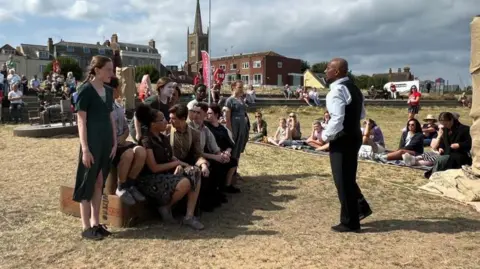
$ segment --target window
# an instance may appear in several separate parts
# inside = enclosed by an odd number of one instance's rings
[[[253,68],[261,68],[261,61],[254,61],[253,64]]]
[[[74,47],[70,46],[67,46],[66,48],[67,52],[74,52]]]
[[[262,74],[254,74],[253,83],[251,84],[256,85],[261,85],[262,83]]]
[[[102,49],[98,49],[98,53],[101,55],[105,55],[105,49],[101,48]]]
[[[218,67],[221,69],[226,70],[226,66],[227,65],[223,64]]]
[[[236,70],[237,68],[237,64],[230,64],[230,70]]]
[[[249,75],[243,75],[241,76],[241,80],[245,85],[248,84],[249,84]]]
[[[43,74],[46,68],[46,65],[40,65],[39,68],[40,73],[42,73]]]
[[[282,68],[283,67],[283,63],[281,62],[277,62],[277,66],[278,68]]]
[[[39,51],[38,53],[38,57],[41,59],[48,59],[49,57],[49,53],[45,51]]]
[[[190,44],[190,57],[194,57],[196,54],[195,42],[194,44],[193,40]]]
[[[83,51],[84,53],[88,53],[89,55],[90,51],[90,48],[86,47],[83,47]]]
[[[245,69],[249,69],[249,62],[245,62],[242,64],[242,68]]]

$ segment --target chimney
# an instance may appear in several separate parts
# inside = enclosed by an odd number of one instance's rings
[[[49,53],[53,55],[54,50],[53,45],[53,40],[52,38],[48,38],[47,47],[47,48],[49,52]]]
[[[155,40],[151,39],[150,40],[148,44],[149,46],[155,49]]]
[[[398,73],[399,73],[403,72],[401,70],[401,68],[398,68]]]
[[[118,35],[117,34],[113,34],[111,38],[111,43],[118,43]]]
[[[392,68],[389,68],[389,74],[393,73],[392,72]]]

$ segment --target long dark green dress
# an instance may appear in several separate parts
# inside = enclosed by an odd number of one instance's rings
[[[88,147],[94,158],[94,162],[90,168],[86,168],[82,162],[82,149],[80,148],[78,167],[74,192],[73,196],[73,200],[79,202],[83,200],[91,201],[93,195],[96,178],[101,169],[103,174],[104,184],[109,173],[111,161],[110,156],[113,144],[113,134],[110,114],[113,109],[113,90],[109,87],[105,85],[105,98],[101,97],[91,83],[87,82],[78,88],[78,97],[76,107],[76,111],[85,111],[87,114],[87,119],[86,128]]]

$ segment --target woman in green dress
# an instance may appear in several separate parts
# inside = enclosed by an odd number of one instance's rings
[[[79,202],[83,229],[82,234],[83,238],[94,240],[99,240],[106,236],[110,235],[105,226],[99,223],[100,207],[102,193],[104,185],[110,169],[111,162],[116,152],[116,128],[113,112],[113,92],[111,88],[103,84],[109,83],[113,75],[113,64],[110,58],[102,56],[94,56],[92,59],[88,76],[84,83],[78,88],[78,97],[76,105],[78,120],[78,129],[81,146],[75,187],[73,196],[73,200]]]

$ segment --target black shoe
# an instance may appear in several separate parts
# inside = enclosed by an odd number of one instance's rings
[[[240,189],[235,187],[231,185],[227,186],[224,189],[225,192],[228,193],[234,194],[236,193],[240,193],[241,191]]]
[[[221,194],[219,198],[219,201],[223,204],[224,203],[228,203],[228,201],[227,197],[223,194]]]
[[[331,229],[335,232],[343,233],[347,232],[351,232],[358,233],[362,230],[359,228],[353,229],[343,224],[339,224],[335,226],[332,226]]]
[[[369,207],[366,211],[365,209],[363,213],[362,211],[359,215],[359,220],[362,220],[366,218],[372,214],[373,213],[371,209]]]
[[[86,229],[81,233],[82,238],[89,240],[93,240],[96,241],[101,240],[105,237],[98,232],[96,228],[91,227]]]
[[[103,236],[106,237],[110,236],[112,233],[107,230],[107,226],[103,224],[99,224],[99,225],[93,227],[95,230],[96,228],[97,233],[98,233]]]

